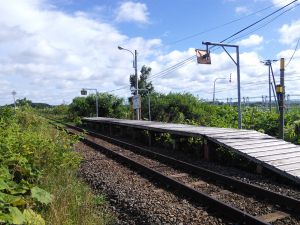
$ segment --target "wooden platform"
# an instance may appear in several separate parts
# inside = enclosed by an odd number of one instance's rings
[[[203,137],[209,140],[235,152],[238,154],[243,156],[258,164],[294,181],[300,185],[300,146],[287,142],[253,130],[241,130],[230,128],[220,128],[197,126],[178,124],[136,120],[127,120],[110,118],[96,117],[92,118],[83,118],[83,121],[87,122],[113,124],[116,125],[136,128],[145,130],[169,133],[178,135],[194,137]]]

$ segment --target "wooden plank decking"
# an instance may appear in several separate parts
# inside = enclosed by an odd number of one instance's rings
[[[202,137],[206,138],[251,160],[267,168],[300,184],[300,146],[287,142],[253,130],[241,130],[230,128],[220,128],[197,126],[178,124],[136,120],[127,120],[110,118],[96,117],[91,118],[84,118],[83,121],[89,122],[104,123],[136,128],[153,131],[170,133],[184,136],[197,137]]]

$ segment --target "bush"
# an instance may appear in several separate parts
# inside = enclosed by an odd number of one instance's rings
[[[67,185],[70,187],[69,192],[73,188],[71,184],[76,186],[80,186],[75,174],[80,162],[81,158],[78,154],[72,151],[74,143],[79,139],[76,137],[72,137],[64,131],[59,131],[48,124],[44,118],[40,117],[30,108],[26,106],[19,108],[16,112],[11,108],[1,108],[0,111],[0,224],[4,223],[9,224],[45,224],[44,218],[48,218],[49,208],[57,207],[57,193],[61,191],[57,189]],[[67,220],[60,224],[68,224],[66,221],[73,221],[69,224],[83,224],[76,221],[82,221],[77,217],[68,213],[74,208],[78,211],[79,206],[77,195],[73,193],[75,203],[71,207],[67,207]],[[98,216],[89,215],[89,220],[93,219],[93,221],[99,220]],[[94,206],[88,201],[82,201],[84,204]],[[56,208],[56,214],[62,211],[61,208]],[[65,202],[71,202],[70,198]],[[68,183],[66,184],[66,176]],[[65,180],[65,183],[60,182]],[[80,207],[84,210],[87,209]]]
[[[105,93],[98,93],[98,95],[90,95],[86,97],[75,97],[69,107],[69,115],[71,120],[72,120],[77,117],[84,117],[95,116],[96,114],[96,103],[95,99],[97,96],[98,100],[98,108],[99,116],[102,117],[125,118],[128,116],[129,111],[129,107],[128,107],[124,105],[124,101],[123,99],[113,95]]]

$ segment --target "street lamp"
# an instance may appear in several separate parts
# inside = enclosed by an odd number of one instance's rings
[[[12,92],[14,103],[14,108],[16,111],[16,103],[15,99],[16,91],[13,90]]]
[[[98,117],[98,93],[97,89],[85,88],[84,87],[81,91],[81,95],[87,95],[87,90],[92,90],[96,92],[96,97],[95,95],[96,99],[96,117]]]
[[[219,46],[223,48],[223,49],[231,59],[234,63],[236,65],[237,73],[237,89],[238,105],[237,103],[238,111],[238,128],[241,129],[242,129],[242,122],[241,103],[241,97],[240,78],[240,65],[239,50],[239,46],[237,45],[227,44],[221,43],[203,42],[201,43],[205,45],[206,45],[206,54],[201,57],[203,58],[204,56],[207,62],[206,64],[209,64],[210,60],[209,52],[208,50],[208,46]],[[235,48],[236,50],[236,59],[233,58],[226,48],[227,47]],[[202,63],[202,60],[199,60],[200,63]]]
[[[215,102],[215,89],[216,81],[219,80],[223,80],[227,78],[217,78],[214,80],[213,93],[213,105]]]
[[[127,51],[131,53],[133,57],[133,68],[135,69],[136,85],[136,96],[138,96],[138,92],[139,90],[138,85],[138,81],[137,66],[137,50],[134,51],[134,53],[128,49],[123,48],[123,47],[118,46],[119,51],[120,50],[124,50]],[[138,121],[140,118],[139,112],[139,108],[136,109],[136,115]]]

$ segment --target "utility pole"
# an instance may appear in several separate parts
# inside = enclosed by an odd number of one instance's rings
[[[130,52],[133,56],[133,66],[135,70],[136,86],[136,94],[134,98],[134,99],[136,102],[140,102],[140,98],[137,96],[139,96],[138,93],[139,88],[138,84],[138,80],[137,65],[137,50],[134,51],[134,54],[131,50],[121,47],[122,46],[118,46],[119,51],[120,50],[124,50]],[[140,118],[140,104],[139,107],[136,108],[136,117],[138,121]]]
[[[280,84],[278,85],[276,85],[276,91],[278,96],[279,110],[279,138],[284,139],[284,106],[285,94],[284,77],[284,67],[285,62],[284,58],[281,58],[280,61]]]
[[[268,71],[269,75],[268,80],[269,78],[269,109],[271,112],[272,105],[272,101],[271,90],[272,88],[275,100],[276,105],[278,105],[277,102],[277,100],[274,90],[271,77],[273,78],[273,82],[275,86],[275,80],[272,67],[272,62],[276,62],[279,60],[265,60],[260,62],[267,66],[268,66]]]

